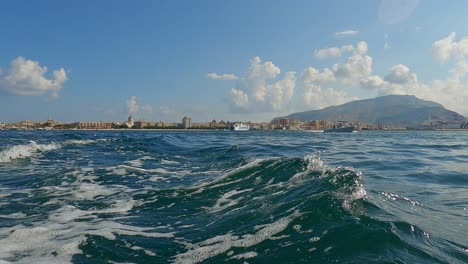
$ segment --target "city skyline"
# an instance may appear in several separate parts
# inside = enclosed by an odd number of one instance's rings
[[[4,36],[0,49],[0,121],[45,120],[49,117],[66,122],[77,120],[123,120],[132,113],[137,119],[179,121],[186,115],[195,121],[224,120],[269,121],[274,117],[387,94],[413,94],[423,99],[432,100],[464,115],[468,114],[468,83],[465,78],[468,71],[468,30],[462,26],[468,21],[463,11],[468,7],[468,3],[461,1],[442,3],[415,1],[333,1],[322,3],[303,1],[254,1],[201,1],[196,3],[179,1],[108,1],[79,3],[6,1],[0,13]]]

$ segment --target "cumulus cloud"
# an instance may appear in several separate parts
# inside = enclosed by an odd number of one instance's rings
[[[301,79],[303,84],[304,90],[303,100],[306,106],[317,108],[344,103],[351,100],[357,99],[357,97],[348,94],[346,90],[342,89],[328,88],[322,88],[323,85],[328,85],[332,83],[339,85],[353,86],[359,84],[360,80],[368,77],[372,72],[372,59],[368,54],[368,47],[366,42],[362,41],[354,45],[347,45],[340,47],[336,47],[319,50],[316,50],[315,55],[321,58],[329,56],[337,56],[347,52],[351,54],[344,63],[334,63],[331,68],[325,68],[321,71],[313,67],[309,67],[304,70],[301,75]]]
[[[16,95],[37,95],[49,93],[53,97],[57,97],[59,92],[63,85],[68,79],[66,72],[63,68],[53,71],[51,79],[49,79],[45,76],[48,70],[46,66],[40,66],[38,61],[29,60],[19,56],[11,62],[10,68],[5,71],[0,71],[0,90],[7,94]]]
[[[295,72],[287,72],[282,80],[278,81],[273,84],[268,86],[269,94],[269,100],[271,108],[276,111],[282,110],[283,106],[289,102],[292,98],[294,94],[295,90],[295,83],[296,81]]]
[[[440,61],[443,62],[455,59],[463,59],[468,53],[468,37],[462,38],[459,42],[455,42],[456,32],[451,32],[448,37],[435,41],[432,45],[432,53],[435,58]]]
[[[315,58],[319,59],[323,59],[331,57],[338,57],[343,56],[341,55],[348,52],[352,52],[354,49],[353,45],[344,45],[346,46],[337,47],[333,47],[315,50],[314,53]]]
[[[375,91],[380,95],[393,94],[423,94],[428,92],[424,84],[420,83],[415,73],[412,72],[406,65],[399,64],[390,68],[389,72],[383,79],[380,77],[375,75],[373,76],[369,76],[360,80],[360,84],[362,88]]]
[[[417,77],[407,66],[400,64],[394,66],[390,69],[390,73],[386,76],[385,75],[385,80],[391,83],[398,84],[414,84],[418,83]]]
[[[336,37],[340,37],[351,36],[356,35],[360,32],[359,31],[353,30],[344,30],[346,31],[336,32],[335,31],[335,35]]]
[[[321,72],[317,69],[312,67],[307,67],[303,72],[301,77],[303,82],[306,83],[310,83],[317,82],[321,83],[328,82],[332,82],[336,80],[334,74],[330,69],[326,68]]]
[[[307,68],[302,75],[303,81],[312,82],[333,82],[338,81],[345,84],[350,84],[358,82],[361,79],[370,75],[372,71],[372,65],[373,61],[371,56],[367,55],[368,49],[367,42],[361,41],[356,46],[350,45],[343,46],[340,48],[336,47],[318,50],[314,51],[317,58],[324,58],[328,56],[334,56],[339,53],[340,57],[343,52],[352,52],[345,63],[337,63],[332,66],[331,69],[325,68],[322,72],[312,67]]]
[[[468,62],[466,61],[459,61],[455,66],[455,68],[454,68],[449,71],[451,79],[460,79],[467,75],[468,73]]]
[[[139,107],[137,103],[137,99],[136,96],[132,96],[127,100],[126,104],[127,106],[127,110],[128,114],[132,115],[136,114],[139,109]]]
[[[307,107],[311,107],[315,109],[319,109],[333,105],[337,105],[345,103],[357,99],[357,97],[352,96],[348,95],[345,91],[331,88],[323,88],[318,85],[310,84],[305,84],[305,89],[303,97],[304,102]]]
[[[347,62],[342,64],[334,64],[332,68],[332,72],[334,73],[335,79],[340,81],[346,84],[350,84],[370,75],[372,71],[372,65],[373,61],[371,57],[364,54],[359,54],[357,53],[348,58]]]
[[[239,78],[233,74],[222,74],[218,75],[217,73],[212,72],[207,74],[207,77],[213,80],[236,80]]]
[[[151,114],[153,111],[153,109],[151,105],[139,105],[139,103],[137,101],[137,97],[135,96],[131,96],[126,102],[127,113],[130,115],[134,115],[138,114],[145,115]]]
[[[312,67],[306,68],[301,75],[304,91],[302,99],[307,107],[319,108],[343,103],[357,98],[352,95],[354,88],[360,88],[370,91],[378,96],[392,94],[411,94],[423,99],[438,102],[450,109],[462,113],[468,113],[468,83],[467,79],[468,73],[468,60],[464,60],[468,53],[468,37],[455,41],[455,33],[451,33],[448,37],[435,41],[432,46],[432,53],[435,59],[443,62],[452,60],[456,61],[445,79],[429,81],[425,83],[419,80],[417,75],[407,65],[399,64],[392,66],[384,76],[372,74],[373,60],[368,54],[368,48],[367,43],[361,42],[351,48],[341,48],[347,46],[337,47],[333,49],[323,49],[322,55],[338,57],[345,52],[352,53],[345,62],[335,64],[328,68],[319,69]],[[337,86],[337,88],[323,88],[323,86]],[[389,40],[388,35],[384,35],[385,41]]]
[[[317,50],[314,53],[316,58],[336,57],[345,52],[352,52],[352,54],[345,63],[338,63],[333,65],[331,69],[326,68],[321,72],[316,72],[314,77],[310,78],[316,78],[321,81],[339,81],[346,84],[350,84],[370,75],[372,71],[372,58],[367,54],[368,50],[367,42],[361,41],[356,46],[350,45],[343,46],[339,48],[335,47]],[[308,72],[309,76],[314,75],[314,72]],[[313,68],[310,70],[314,71]]]
[[[248,107],[249,100],[248,99],[248,95],[243,92],[242,90],[237,90],[239,89],[232,88],[230,92],[230,93],[232,100],[232,101],[237,108],[243,109],[247,109]]]
[[[239,79],[237,86],[229,91],[231,105],[234,111],[262,112],[282,111],[285,107],[289,105],[295,93],[295,89],[296,81],[295,72],[286,72],[283,78],[278,80],[278,77],[281,73],[281,69],[270,61],[263,62],[259,57],[254,57],[250,62],[250,66],[247,76]]]

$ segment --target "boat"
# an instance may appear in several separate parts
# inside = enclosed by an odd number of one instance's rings
[[[350,125],[345,121],[337,121],[332,128],[325,129],[324,132],[352,132],[356,131],[356,129],[354,125]]]
[[[232,127],[231,125],[231,130],[238,131],[247,131],[251,128],[250,127],[248,124],[242,123],[235,123]]]

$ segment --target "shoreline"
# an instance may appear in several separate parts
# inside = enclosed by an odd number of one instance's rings
[[[0,129],[0,131],[63,131],[68,131],[72,132],[85,131],[89,131],[118,132],[126,132],[130,131],[139,132],[137,131],[146,132],[150,131],[161,132],[165,132],[163,131],[172,132],[222,132],[220,131],[227,132],[235,130],[215,129],[179,129],[175,128],[167,129],[145,129],[147,128],[139,129],[123,128],[121,129],[53,129],[49,130],[29,129],[19,129],[15,130],[11,129]],[[406,129],[392,129],[370,130],[356,130],[356,132],[403,132],[426,131],[431,131],[468,132],[468,129],[446,128],[448,129],[432,129],[428,130]],[[264,131],[279,131],[302,132],[314,132],[319,133],[324,131],[318,130],[284,130],[280,129],[274,130],[269,130],[253,129],[255,130],[243,131],[234,131],[237,132],[241,132]]]

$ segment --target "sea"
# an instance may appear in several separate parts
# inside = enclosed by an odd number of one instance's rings
[[[468,263],[468,133],[460,131],[361,131],[354,133],[313,133],[302,131],[118,131],[76,131],[0,131],[0,263],[269,263]]]

